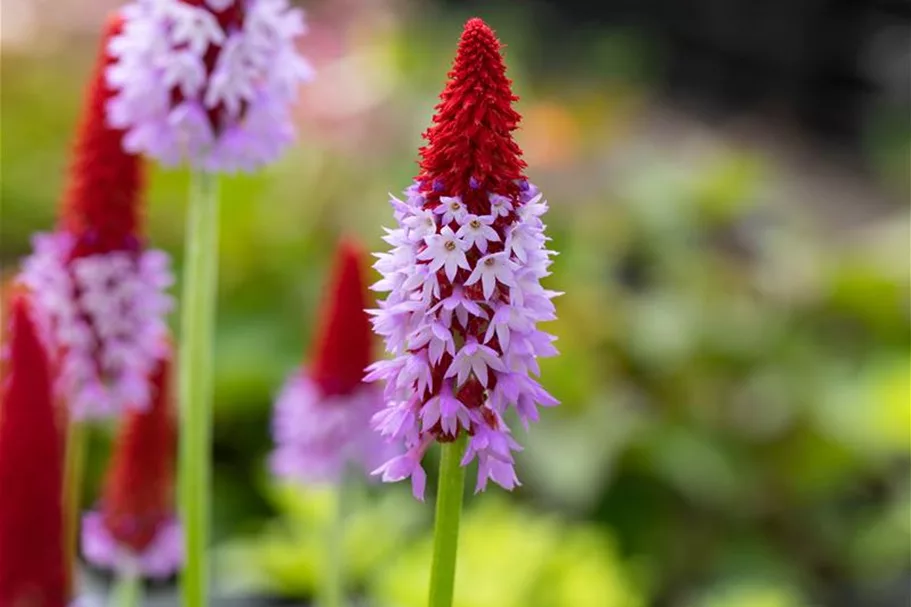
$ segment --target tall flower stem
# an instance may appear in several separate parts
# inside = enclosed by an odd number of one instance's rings
[[[141,602],[142,588],[142,579],[138,572],[134,570],[128,570],[118,574],[111,592],[109,600],[109,607],[139,607]]]
[[[318,607],[345,607],[345,577],[344,573],[345,563],[344,538],[345,534],[346,502],[350,475],[343,472],[332,494],[332,503],[330,507],[330,518],[327,522],[325,532],[325,575]]]
[[[465,473],[465,468],[460,465],[467,441],[467,433],[462,431],[456,441],[441,444],[442,451],[436,508],[434,538],[428,607],[451,607],[453,600],[459,528],[463,497]]]
[[[65,447],[63,494],[64,519],[63,523],[65,547],[64,552],[67,575],[67,583],[71,594],[76,596],[76,562],[81,500],[81,490],[83,481],[87,432],[86,426],[83,422],[70,418],[67,423],[67,431]]]
[[[179,494],[181,516],[185,526],[186,565],[181,581],[183,607],[206,607],[209,567],[206,553],[209,537],[211,467],[211,434],[214,334],[216,306],[218,252],[218,199],[217,176],[206,172],[196,172],[192,178],[188,215],[183,282],[183,294],[179,356],[180,386]]]

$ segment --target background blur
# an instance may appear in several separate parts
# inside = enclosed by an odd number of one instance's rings
[[[483,15],[502,38],[524,121],[518,136],[534,179],[550,201],[549,231],[560,254],[547,287],[567,292],[557,302],[559,321],[550,325],[563,355],[543,363],[543,383],[564,403],[524,437],[519,474],[525,485],[511,495],[496,488],[467,502],[457,590],[457,607],[763,607],[908,605],[911,565],[909,248],[911,3],[903,0],[634,0],[463,3],[384,0],[324,0],[305,3],[312,29],[301,45],[318,69],[318,80],[301,92],[299,146],[279,164],[256,176],[230,178],[224,186],[215,445],[219,585],[227,596],[286,597],[305,604],[322,576],[319,547],[332,496],[275,486],[265,472],[271,400],[284,378],[304,358],[336,237],[355,233],[371,250],[383,250],[380,227],[392,223],[386,192],[402,190],[416,172],[417,151],[467,16]],[[2,0],[2,225],[0,257],[7,278],[29,248],[29,234],[52,227],[77,112],[109,0]],[[357,488],[346,546],[350,580],[367,605],[421,607],[425,598],[432,508],[413,502],[407,485]],[[187,176],[156,171],[148,211],[150,238],[180,261]],[[110,433],[100,428],[93,437],[87,504],[96,496]]]

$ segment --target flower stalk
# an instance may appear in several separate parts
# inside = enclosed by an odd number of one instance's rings
[[[79,420],[70,418],[67,424],[67,433],[65,447],[63,494],[64,519],[63,523],[65,547],[64,551],[68,583],[71,593],[75,593],[76,583],[76,557],[78,542],[81,498],[81,491],[83,483],[87,437],[87,429],[85,423]]]
[[[180,513],[186,529],[185,540],[186,565],[181,582],[184,607],[206,607],[209,567],[206,552],[209,536],[210,514],[212,386],[218,252],[218,191],[216,174],[201,171],[193,174],[189,204],[186,242],[179,360],[181,427],[178,464]]]
[[[138,571],[134,569],[122,571],[116,578],[111,594],[109,603],[110,607],[137,607],[141,604],[142,590],[142,581]]]
[[[345,607],[345,573],[344,544],[346,511],[345,507],[346,495],[347,474],[343,470],[337,484],[331,493],[332,502],[325,531],[325,574],[319,602],[319,607]]]
[[[436,506],[433,551],[428,607],[450,607],[453,601],[459,531],[464,489],[465,469],[460,463],[464,453],[468,435],[462,433],[455,441],[441,444],[440,474]]]

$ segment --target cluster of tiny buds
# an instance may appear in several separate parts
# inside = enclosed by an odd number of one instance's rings
[[[470,435],[462,464],[479,459],[477,490],[483,490],[490,479],[508,490],[518,485],[512,453],[520,449],[503,417],[512,408],[524,426],[538,419],[538,407],[558,404],[532,376],[540,373],[537,358],[555,355],[554,337],[536,328],[537,323],[556,318],[552,300],[558,293],[544,289],[539,280],[549,275],[552,251],[547,250],[542,216],[548,208],[536,187],[522,180],[515,196],[478,192],[478,182],[471,180],[472,198],[441,195],[439,184],[425,192],[418,183],[406,191],[406,200],[391,199],[398,228],[387,231],[384,240],[393,247],[389,253],[380,253],[375,267],[383,277],[372,289],[390,294],[372,312],[375,331],[383,337],[393,358],[370,366],[367,381],[385,380],[386,407],[374,417],[374,427],[391,441],[404,441],[407,452],[388,461],[375,472],[389,482],[411,477],[415,496],[423,497],[425,474],[420,463],[429,443],[454,441],[462,431]]]

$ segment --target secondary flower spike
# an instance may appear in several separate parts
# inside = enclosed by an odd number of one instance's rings
[[[168,577],[179,570],[183,562],[183,550],[181,528],[174,515],[174,464],[176,444],[176,430],[170,385],[172,363],[170,354],[160,361],[150,379],[153,401],[148,411],[133,411],[123,420],[107,472],[103,496],[98,510],[85,515],[82,528],[82,547],[85,558],[96,566],[119,571],[126,569],[154,578]]]
[[[392,448],[370,429],[369,420],[383,405],[380,391],[362,383],[363,372],[371,360],[371,328],[366,312],[365,283],[361,266],[363,259],[361,248],[348,239],[338,246],[332,280],[327,291],[310,366],[298,369],[289,377],[276,402],[273,424],[273,434],[276,445],[271,461],[272,470],[278,476],[306,483],[337,483],[347,464],[353,462],[363,465],[368,473],[392,453]]]
[[[277,158],[295,136],[289,108],[297,96],[297,85],[312,78],[312,67],[296,52],[295,39],[306,32],[302,10],[289,8],[288,0],[135,0],[122,10],[125,21],[124,30],[109,43],[108,51],[115,60],[107,72],[108,82],[117,92],[108,105],[108,119],[113,126],[127,130],[124,146],[133,153],[145,153],[168,166],[187,162],[195,168],[211,171],[252,170]]]
[[[34,292],[38,311],[62,357],[58,385],[75,419],[110,417],[130,405],[143,409],[149,403],[147,379],[160,353],[166,328],[164,319],[172,304],[165,291],[173,281],[166,253],[145,247],[142,225],[143,166],[140,157],[123,151],[122,142],[123,132],[106,127],[104,113],[112,91],[105,85],[104,73],[110,61],[104,48],[123,26],[117,18],[109,20],[77,132],[59,226],[54,233],[37,235],[33,240],[34,253],[24,261],[22,280]]]
[[[66,578],[62,529],[62,445],[52,393],[52,371],[48,353],[28,296],[19,292],[12,297],[8,318],[9,325],[4,350],[4,368],[0,400],[0,531],[0,606],[20,606],[63,607],[66,603]]]
[[[379,254],[375,267],[383,277],[373,288],[389,294],[374,313],[373,325],[394,358],[372,364],[367,380],[385,380],[386,407],[373,418],[375,428],[388,439],[405,441],[407,452],[390,460],[374,472],[391,482],[411,477],[414,495],[422,500],[426,476],[420,462],[430,443],[454,441],[462,431],[470,435],[462,466],[478,458],[477,492],[485,488],[489,478],[509,491],[520,483],[515,475],[513,451],[520,450],[503,417],[511,407],[525,426],[538,419],[538,407],[559,404],[532,376],[539,374],[538,357],[555,355],[554,337],[537,329],[536,323],[556,318],[552,298],[559,294],[540,286],[551,262],[541,217],[548,208],[539,191],[524,178],[521,151],[511,136],[521,117],[510,107],[514,100],[496,35],[481,19],[473,19],[466,22],[456,58],[431,127],[425,134],[420,174],[403,199],[390,199],[398,226],[384,237],[393,250]]]

